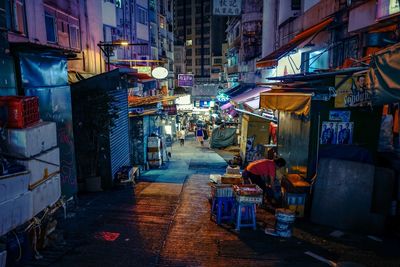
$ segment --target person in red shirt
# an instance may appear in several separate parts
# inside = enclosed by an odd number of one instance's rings
[[[245,169],[242,174],[244,178],[250,179],[253,184],[257,184],[263,191],[265,196],[270,200],[272,200],[274,196],[274,193],[271,187],[274,185],[276,177],[276,168],[280,168],[286,166],[286,161],[282,158],[276,158],[272,160],[266,159],[258,160],[250,163]]]

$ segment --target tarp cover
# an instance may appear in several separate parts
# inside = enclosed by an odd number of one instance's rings
[[[391,103],[398,102],[400,101],[400,77],[399,73],[400,69],[400,43],[399,43],[378,53],[372,57],[370,65],[369,74],[369,78],[372,86],[373,94],[372,105],[379,105]]]
[[[236,128],[222,128],[218,127],[220,128],[215,128],[212,132],[212,136],[210,142],[210,147],[213,148],[222,148],[230,146],[235,144],[236,140]]]
[[[310,111],[311,103],[311,94],[287,93],[279,93],[270,92],[266,93],[260,93],[260,108],[270,109],[275,110],[285,111],[294,113],[298,115],[308,115]]]

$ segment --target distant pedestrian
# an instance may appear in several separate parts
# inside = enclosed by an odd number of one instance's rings
[[[204,132],[202,128],[203,127],[198,127],[196,130],[196,138],[199,143],[200,141],[201,146],[204,146]]]
[[[180,141],[180,146],[184,146],[185,139],[186,133],[185,128],[182,128],[178,133],[178,137]]]

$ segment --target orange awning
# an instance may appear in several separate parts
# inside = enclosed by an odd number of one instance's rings
[[[308,38],[309,38],[323,30],[330,24],[335,20],[332,18],[328,18],[320,23],[309,28],[298,34],[289,42],[265,57],[258,61],[257,60],[256,67],[259,68],[269,68],[277,66],[278,60],[286,55],[295,48]]]

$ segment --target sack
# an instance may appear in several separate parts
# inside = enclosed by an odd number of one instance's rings
[[[208,138],[208,134],[207,131],[203,131],[204,139],[205,140],[209,139]]]

